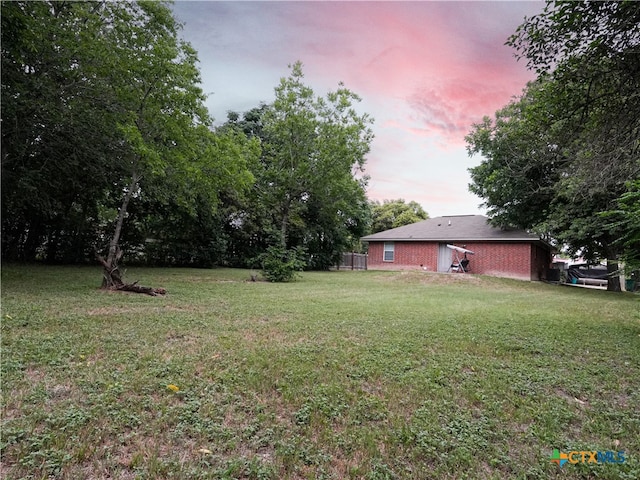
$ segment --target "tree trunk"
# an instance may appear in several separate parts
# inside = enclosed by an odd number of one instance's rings
[[[98,261],[103,265],[103,278],[101,288],[106,289],[118,289],[124,285],[121,275],[119,271],[118,262],[122,256],[122,251],[117,248],[117,253],[113,260],[105,260],[102,256],[98,255],[97,256]]]
[[[98,259],[103,266],[103,275],[102,288],[105,289],[117,288],[124,285],[119,269],[118,262],[122,257],[123,253],[119,247],[119,242],[125,217],[130,200],[140,178],[135,171],[132,175],[131,182],[125,194],[116,222],[114,234],[110,242],[108,254],[106,261],[98,255]]]
[[[289,219],[291,207],[291,199],[287,198],[283,206],[282,213],[282,219],[280,227],[280,231],[281,237],[280,239],[282,248],[285,250],[287,249],[287,240]]]
[[[116,224],[114,234],[110,242],[109,247],[108,255],[106,259],[97,254],[97,258],[103,267],[103,273],[102,288],[111,290],[128,291],[138,293],[143,293],[154,296],[167,294],[165,288],[156,288],[139,286],[136,281],[131,284],[127,284],[123,281],[118,264],[123,255],[123,253],[119,246],[119,242],[128,206],[134,191],[141,176],[133,172],[131,182],[126,192],[116,220]]]
[[[607,259],[607,276],[608,280],[607,287],[607,291],[621,292],[621,285],[619,273],[619,268],[617,260]]]
[[[32,262],[36,260],[38,246],[41,244],[41,239],[43,230],[40,221],[30,223],[27,234],[21,249],[20,260],[24,262]]]

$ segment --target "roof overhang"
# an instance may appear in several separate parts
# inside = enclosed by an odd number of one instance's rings
[[[455,243],[470,243],[475,242],[498,243],[524,243],[524,242],[538,245],[551,250],[556,250],[553,246],[544,240],[539,238],[526,237],[504,238],[466,238],[462,239],[440,238],[400,238],[396,237],[382,238],[372,238],[362,237],[360,240],[367,243],[374,242],[433,242],[450,244]]]
[[[450,244],[453,242],[457,243],[474,242],[532,242],[530,243],[540,242],[545,243],[544,241],[538,238],[526,237],[502,238],[458,238],[454,239],[450,238],[416,238],[412,237],[404,238],[399,237],[377,238],[362,237],[361,241],[367,242],[380,241],[427,242],[437,242]]]

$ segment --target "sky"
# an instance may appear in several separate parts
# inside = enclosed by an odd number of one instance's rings
[[[207,107],[218,125],[226,120],[228,111],[244,112],[274,99],[274,90],[281,78],[289,76],[289,65],[301,60],[306,84],[321,96],[338,88],[339,81],[362,98],[356,110],[374,117],[374,137],[364,172],[370,177],[367,193],[369,200],[401,199],[418,202],[431,217],[450,215],[485,214],[481,199],[469,192],[469,168],[480,164],[482,157],[468,155],[464,138],[485,115],[490,116],[520,94],[534,75],[505,43],[525,18],[542,12],[543,1],[421,1],[407,2],[327,1],[323,2],[177,1],[172,7],[175,17],[184,25],[180,36],[198,51],[203,90],[208,94]]]

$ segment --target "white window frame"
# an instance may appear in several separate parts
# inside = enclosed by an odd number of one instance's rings
[[[394,242],[384,242],[383,251],[383,261],[386,262],[394,262],[395,254],[395,246]],[[388,254],[390,254],[390,258],[388,258]]]

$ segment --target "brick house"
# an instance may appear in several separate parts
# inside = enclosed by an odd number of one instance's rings
[[[435,272],[450,272],[452,264],[457,262],[463,254],[446,246],[448,245],[462,247],[474,253],[468,255],[470,273],[529,280],[545,280],[552,259],[551,246],[535,235],[523,230],[511,229],[507,230],[494,227],[489,224],[487,217],[480,215],[438,217],[370,235],[360,239],[369,243],[368,268],[395,270],[420,269]]]

